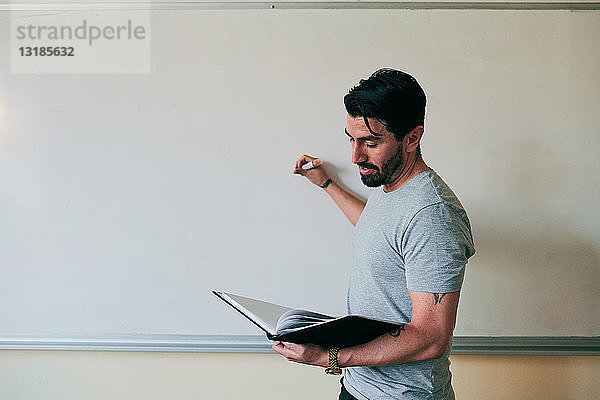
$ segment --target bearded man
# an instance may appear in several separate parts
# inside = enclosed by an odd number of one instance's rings
[[[466,212],[457,197],[437,173],[427,166],[421,155],[420,142],[424,132],[426,96],[418,82],[406,72],[382,68],[352,88],[344,98],[347,115],[346,133],[352,146],[352,162],[358,166],[362,182],[371,189],[366,203],[344,190],[334,182],[321,167],[306,170],[301,167],[317,158],[305,155],[296,160],[294,173],[304,176],[327,193],[354,226],[353,249],[353,262],[347,297],[347,313],[398,322],[401,327],[362,345],[342,349],[278,342],[272,348],[290,361],[326,367],[328,372],[338,373],[345,369],[339,400],[412,399],[454,400],[448,360],[466,262],[475,253],[470,225]]]

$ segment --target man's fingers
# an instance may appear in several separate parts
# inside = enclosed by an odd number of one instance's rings
[[[285,357],[288,361],[292,361],[297,362],[297,356],[296,352],[292,349],[289,343],[286,343],[278,341],[272,345],[272,349],[279,354]]]
[[[303,156],[297,160],[295,165],[295,169],[297,169],[301,168],[301,166],[305,163],[307,162],[305,161],[304,160],[304,156]]]
[[[295,165],[295,169],[300,169],[302,166],[303,165],[309,162],[316,160],[318,158],[307,155],[303,155],[297,160]]]
[[[278,341],[277,341],[272,345],[272,349],[276,352],[282,355],[286,356],[285,352],[285,348],[282,342]]]

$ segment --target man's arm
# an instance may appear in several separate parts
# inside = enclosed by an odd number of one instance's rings
[[[453,333],[459,297],[460,292],[446,293],[429,293],[409,291],[413,305],[411,322],[406,324],[395,330],[362,345],[341,349],[338,354],[338,363],[340,367],[363,366],[377,366],[392,365],[414,361],[439,358],[444,354]],[[319,346],[276,342],[273,346],[274,350],[283,355],[291,361],[325,367],[329,365],[327,350]]]
[[[413,305],[411,322],[368,343],[339,351],[338,359],[340,367],[361,366],[383,366],[415,361],[439,358],[444,354],[451,339],[454,328],[456,315],[460,292],[448,293],[429,293],[409,291]]]
[[[348,192],[339,187],[336,183],[332,181],[325,190],[330,196],[338,207],[344,214],[353,226],[355,226],[362,213],[366,203],[355,197]]]
[[[356,224],[365,206],[365,202],[362,201],[341,188],[334,182],[332,182],[324,189],[347,218],[353,226]],[[305,170],[300,167],[307,163],[317,159],[308,155],[304,155],[296,161],[294,172],[292,173],[304,176],[317,186],[322,186],[329,178],[323,168],[319,167],[309,170]]]

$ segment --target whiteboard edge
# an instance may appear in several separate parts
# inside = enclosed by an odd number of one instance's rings
[[[102,338],[70,337],[60,338],[38,337],[0,337],[0,350],[42,350],[65,351],[131,351],[154,352],[204,352],[227,353],[272,353],[271,342],[261,335],[125,335]],[[451,355],[554,355],[567,356],[600,355],[600,337],[534,337],[512,336],[487,337],[482,336],[454,336]]]

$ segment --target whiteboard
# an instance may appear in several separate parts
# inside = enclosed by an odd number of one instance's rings
[[[121,334],[251,334],[260,332],[216,300],[209,290],[220,289],[293,307],[301,307],[338,315],[345,313],[345,293],[349,274],[352,228],[326,194],[291,172],[296,158],[305,153],[321,157],[335,180],[363,199],[368,195],[350,158],[342,99],[349,88],[381,66],[394,67],[414,74],[429,95],[422,156],[458,194],[471,219],[477,252],[467,266],[455,335],[592,336],[600,333],[600,161],[600,53],[596,51],[600,28],[600,12],[485,10],[304,10],[152,10],[150,74],[12,74],[5,59],[0,65],[0,335]],[[5,55],[10,44],[3,34],[0,49]],[[0,22],[5,29],[9,18],[4,10]]]

